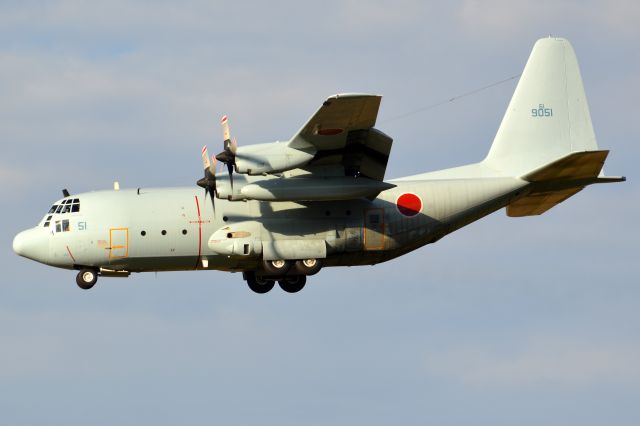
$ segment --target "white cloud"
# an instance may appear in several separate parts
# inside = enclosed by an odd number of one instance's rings
[[[432,352],[426,355],[425,367],[428,374],[455,379],[469,385],[494,386],[521,386],[542,384],[573,385],[580,385],[596,383],[640,383],[640,365],[637,361],[640,357],[640,345],[633,343],[587,342],[553,337],[551,338],[534,338],[527,342],[521,350],[509,354],[504,348],[492,348],[487,346],[467,347],[447,352]]]
[[[640,4],[632,0],[593,1],[565,0],[561,1],[551,0],[528,1],[524,0],[465,0],[458,12],[459,23],[469,32],[476,35],[506,40],[513,39],[518,35],[534,33],[544,37],[546,31],[551,31],[556,35],[563,36],[565,31],[573,31],[577,28],[589,28],[592,34],[603,34],[605,38],[626,37],[640,34]]]

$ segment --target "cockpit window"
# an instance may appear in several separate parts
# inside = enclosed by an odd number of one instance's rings
[[[49,211],[48,214],[53,214],[80,213],[80,201],[78,198],[72,199],[69,198],[62,201],[58,204],[54,204]]]
[[[55,226],[56,232],[66,232],[70,231],[70,229],[69,220],[65,219],[66,220],[61,220],[55,221]]]
[[[44,224],[43,227],[49,227],[52,216],[50,214],[46,219]]]

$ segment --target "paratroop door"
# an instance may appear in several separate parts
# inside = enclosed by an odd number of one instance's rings
[[[384,249],[384,209],[380,208],[371,209],[365,210],[364,231],[364,246],[365,250],[380,250]]]
[[[128,228],[111,228],[109,232],[110,236],[110,258],[123,258],[128,257]]]

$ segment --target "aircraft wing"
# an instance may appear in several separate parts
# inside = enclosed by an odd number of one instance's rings
[[[319,109],[288,143],[291,148],[302,149],[312,149],[316,154],[306,168],[310,170],[326,170],[333,167],[342,169],[345,176],[361,176],[380,181],[384,179],[386,167],[392,144],[392,138],[374,128],[382,96],[366,94],[339,94],[327,98]]]

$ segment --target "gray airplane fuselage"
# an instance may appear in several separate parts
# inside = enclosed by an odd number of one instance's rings
[[[320,244],[326,248],[323,266],[348,266],[380,263],[434,241],[466,224],[505,206],[528,183],[517,178],[493,178],[489,179],[468,179],[402,180],[392,181],[397,187],[383,192],[377,199],[311,203],[215,200],[215,213],[210,199],[197,187],[96,191],[67,197],[79,200],[79,212],[46,214],[38,226],[19,234],[14,245],[16,251],[42,263],[62,268],[73,269],[88,267],[131,272],[212,269],[230,271],[259,270],[262,247],[277,245],[297,247],[311,242]],[[221,229],[233,231],[232,240],[239,231],[252,244],[249,251],[222,255],[211,248],[212,235]],[[403,206],[403,195],[410,197],[408,206]],[[409,203],[417,198],[421,204],[417,207]],[[59,223],[68,219],[68,224],[63,230]],[[59,206],[64,200],[54,203]]]

